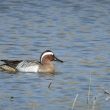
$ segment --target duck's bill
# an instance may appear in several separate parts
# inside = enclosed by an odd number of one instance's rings
[[[59,59],[58,59],[56,56],[54,60],[56,61],[60,61],[59,62],[63,63],[63,61]]]

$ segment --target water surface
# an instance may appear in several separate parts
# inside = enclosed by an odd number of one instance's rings
[[[78,95],[75,105],[75,110],[84,110],[91,109],[104,110],[109,110],[110,106],[110,95],[105,94],[103,88],[109,91],[110,83],[110,19],[110,1],[108,0],[59,0],[23,0],[5,0],[0,2],[0,59],[39,59],[40,55],[44,50],[49,49],[53,51],[60,59],[64,60],[64,64],[56,63],[57,73],[54,75],[49,75],[34,73],[23,73],[11,74],[0,72],[0,109],[3,110],[53,110],[72,110],[72,107],[75,96]],[[87,96],[89,87],[90,79],[90,75],[91,73],[90,95],[89,100],[89,104],[87,104]],[[51,82],[50,89],[48,87]]]

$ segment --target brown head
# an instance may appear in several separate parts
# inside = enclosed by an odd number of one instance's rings
[[[63,61],[59,59],[54,55],[52,51],[48,50],[45,51],[41,54],[40,61],[41,64],[48,64],[52,62],[50,61],[56,61],[63,62]]]

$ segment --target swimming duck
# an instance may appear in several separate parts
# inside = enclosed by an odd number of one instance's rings
[[[63,63],[63,61],[57,58],[52,51],[48,50],[47,50],[43,52],[40,57],[40,61],[32,60],[0,60],[5,63],[1,65],[0,66],[0,70],[2,71],[11,72],[9,73],[14,72],[18,72],[16,71],[23,72],[34,72],[49,73],[53,73],[55,72],[55,68],[53,63],[51,62],[54,61],[58,61],[62,63]]]

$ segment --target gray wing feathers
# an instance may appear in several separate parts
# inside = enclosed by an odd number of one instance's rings
[[[17,67],[18,68],[25,68],[31,66],[36,66],[34,65],[39,64],[39,62],[34,60],[32,61],[26,60],[28,61],[23,61],[18,64]]]

